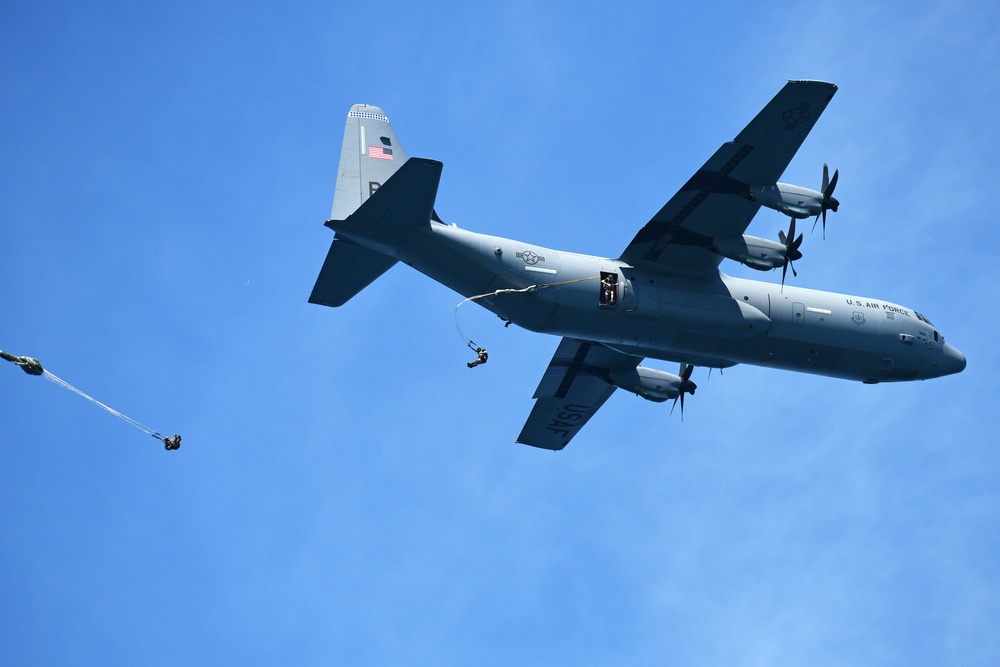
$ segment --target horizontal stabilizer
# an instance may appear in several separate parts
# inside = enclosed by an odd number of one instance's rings
[[[411,158],[353,213],[344,221],[330,221],[327,225],[337,230],[358,228],[371,231],[372,227],[397,229],[425,225],[431,220],[443,164],[437,161],[423,158]]]
[[[367,249],[349,241],[335,237],[309,299],[310,303],[335,307],[340,307],[395,264],[397,260]]]

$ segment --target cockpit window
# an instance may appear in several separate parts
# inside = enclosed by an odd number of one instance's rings
[[[934,326],[929,320],[918,312],[914,311],[916,316],[920,321],[925,323],[931,326]]]

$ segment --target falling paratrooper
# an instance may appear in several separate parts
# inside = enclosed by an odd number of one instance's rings
[[[17,365],[29,375],[44,377],[54,383],[78,394],[112,414],[120,418],[164,443],[164,448],[168,451],[179,449],[182,437],[178,434],[171,436],[164,436],[150,428],[102,403],[44,369],[40,362],[33,357],[13,355],[0,349],[0,358]]]

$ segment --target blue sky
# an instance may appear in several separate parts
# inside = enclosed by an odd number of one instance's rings
[[[996,108],[1000,102],[1000,10],[989,2],[895,3],[850,1],[805,4],[713,2],[658,8],[625,2],[585,10],[576,3],[513,2],[487,9],[463,3],[302,4],[296,7],[200,2],[149,8],[130,3],[7,3],[0,21],[0,222],[0,349],[36,356],[55,374],[146,425],[185,436],[176,453],[69,392],[7,366],[0,369],[0,662],[7,664],[639,664],[992,665],[1000,661],[1000,463],[994,402],[998,395],[997,230]],[[491,363],[472,372],[452,315],[460,296],[399,265],[342,309],[306,303],[332,236],[321,224],[329,213],[345,116],[355,102],[384,108],[408,154],[444,161],[438,213],[466,228],[577,252],[614,256],[721,143],[732,138],[790,77],[830,80],[841,88],[782,180],[817,187],[824,161],[842,172],[826,240],[807,234],[795,284],[899,302],[926,314],[970,360],[964,374],[927,382],[872,386],[742,366],[711,376],[699,368],[685,417],[619,391],[563,453],[513,444],[557,340],[509,327],[472,305],[462,308],[462,327],[490,349]],[[787,219],[765,209],[749,232],[773,238]],[[776,282],[781,278],[728,264],[728,272]]]

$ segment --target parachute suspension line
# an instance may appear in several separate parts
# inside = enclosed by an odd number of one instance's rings
[[[178,433],[171,437],[161,434],[133,419],[102,403],[43,368],[41,364],[37,359],[31,357],[12,355],[0,349],[0,358],[20,366],[27,374],[35,376],[42,376],[51,382],[75,393],[121,419],[164,443],[165,449],[169,451],[178,449],[182,438]]]
[[[478,346],[464,332],[461,328],[459,323],[458,314],[459,308],[466,303],[487,297],[511,293],[533,293],[539,289],[539,285],[534,285],[521,289],[502,289],[491,292],[473,296],[465,299],[456,305],[454,314],[456,327],[460,335],[466,342],[468,347],[474,351],[478,350]]]
[[[479,347],[475,342],[464,333],[459,324],[458,312],[460,307],[466,303],[484,298],[505,294],[525,294],[534,293],[541,289],[565,285],[574,283],[600,279],[600,275],[592,276],[545,284],[535,284],[521,289],[510,288],[500,289],[490,292],[469,297],[458,303],[455,308],[455,320],[456,328],[460,336],[465,340],[468,347],[474,351],[478,351]]]
[[[41,374],[47,379],[57,385],[71,391],[88,400],[112,414],[159,440],[165,442],[165,437],[161,434],[133,419],[119,412],[97,400],[46,370]]]

